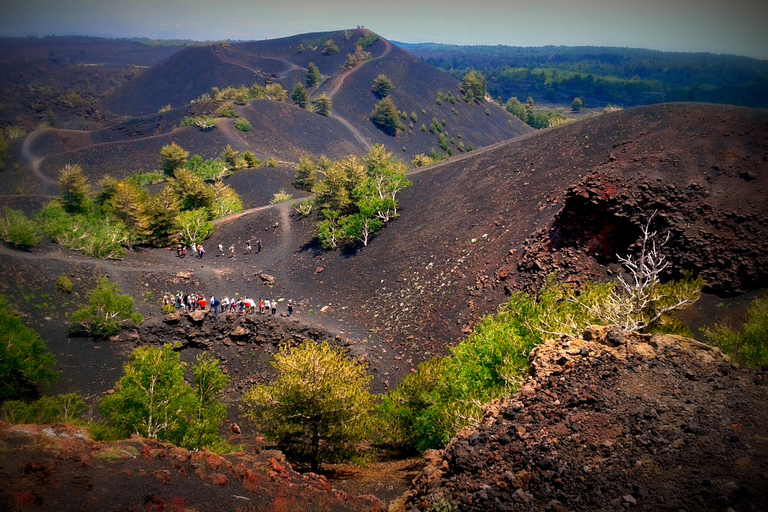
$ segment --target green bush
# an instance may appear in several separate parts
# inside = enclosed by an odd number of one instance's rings
[[[116,259],[122,258],[125,253],[122,244],[128,244],[131,236],[126,227],[121,221],[108,214],[93,211],[86,214],[68,214],[57,201],[52,201],[38,214],[37,219],[44,233],[54,241],[70,249],[78,251],[90,256],[99,258]]]
[[[204,180],[218,180],[232,173],[225,162],[220,159],[203,160],[201,156],[195,155],[184,164],[184,169],[188,170],[196,176]]]
[[[29,219],[20,211],[4,207],[0,216],[0,239],[11,245],[18,247],[32,247],[38,244],[40,240],[40,230],[37,223]]]
[[[321,93],[313,102],[315,113],[328,117],[332,117],[332,103],[331,98],[324,93]]]
[[[213,205],[210,209],[211,217],[215,219],[223,216],[242,211],[243,207],[241,197],[229,186],[218,180],[213,186],[214,196],[215,197]]]
[[[202,116],[191,117],[187,116],[181,121],[180,126],[195,126],[199,128],[204,131],[207,131],[217,126],[217,120],[213,116],[207,115],[200,115]]]
[[[322,54],[328,56],[334,55],[339,53],[339,48],[331,38],[325,41],[323,47]]]
[[[244,119],[239,119],[235,121],[234,122],[234,126],[239,130],[245,132],[249,132],[252,128],[251,124],[248,120]]]
[[[215,113],[215,117],[237,118],[238,116],[237,112],[235,111],[234,104],[228,101],[218,108]]]
[[[9,304],[4,296],[0,296],[0,362],[0,402],[22,398],[38,396],[41,390],[50,382],[56,380],[55,358],[48,350],[45,344],[36,332],[26,327],[18,316],[13,313]]]
[[[755,368],[761,368],[768,364],[768,298],[754,300],[750,305],[747,311],[747,321],[739,332],[726,325],[718,324],[711,329],[703,329],[704,334],[708,340],[719,347],[736,361],[745,366]]]
[[[384,98],[388,96],[392,91],[395,87],[389,78],[384,74],[379,74],[375,80],[372,87],[372,92],[380,98]]]
[[[65,275],[60,275],[58,278],[55,286],[56,290],[62,293],[71,293],[74,287],[73,282]]]
[[[107,278],[99,278],[96,287],[88,293],[89,304],[73,313],[70,319],[70,329],[74,332],[80,332],[96,337],[101,337],[116,334],[121,330],[123,322],[129,320],[138,325],[143,319],[139,313],[133,312],[134,299],[127,295],[121,295],[117,284],[109,282]]]
[[[288,201],[292,199],[292,194],[287,193],[286,189],[281,189],[278,193],[273,194],[273,198],[270,201],[271,204],[275,204]]]
[[[394,103],[389,97],[385,97],[378,102],[375,107],[370,116],[373,123],[386,133],[392,136],[396,135],[398,130],[405,130],[404,126],[400,121],[400,113]]]
[[[173,304],[166,304],[162,306],[161,310],[163,314],[171,314],[176,312],[176,309]]]

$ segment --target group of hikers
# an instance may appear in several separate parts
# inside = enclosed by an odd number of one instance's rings
[[[193,243],[189,246],[193,256],[202,259],[205,253],[205,249],[201,243]],[[185,257],[187,253],[187,246],[180,243],[177,247],[177,256],[181,258]],[[244,254],[250,254],[254,252],[250,240],[247,240]],[[225,252],[223,244],[219,242],[218,247],[218,252],[217,256],[224,256]],[[231,244],[229,248],[229,257],[234,257],[236,249],[234,244]],[[262,248],[261,240],[260,239],[256,241],[256,253],[260,253]]]
[[[254,314],[258,311],[261,314],[276,315],[279,302],[275,300],[264,299],[260,298],[257,303],[253,298],[248,297],[230,298],[226,296],[220,300],[211,295],[209,300],[203,293],[187,293],[179,291],[175,294],[163,294],[163,305],[173,305],[176,309],[190,311],[212,309],[214,314],[225,313],[235,313],[243,315]],[[290,299],[287,304],[287,315],[291,316],[293,312],[293,303]]]

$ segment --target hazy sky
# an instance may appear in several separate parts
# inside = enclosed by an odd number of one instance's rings
[[[639,47],[666,50],[729,53],[768,59],[768,0],[377,0],[58,0],[2,0],[0,7],[0,36],[84,34],[113,37],[178,38],[200,40],[273,38],[308,32],[344,29],[362,25],[389,39],[407,42],[439,42],[463,44],[503,44],[520,46],[559,45],[597,45]]]

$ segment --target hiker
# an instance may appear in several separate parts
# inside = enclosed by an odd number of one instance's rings
[[[256,252],[259,253],[261,252],[262,246],[261,240],[260,239],[256,241],[257,247],[257,248]]]
[[[198,247],[199,258],[201,259],[204,255],[205,252],[202,244],[199,244]]]
[[[197,245],[194,243],[191,244],[191,248],[192,256],[195,257],[196,255],[196,249]]]
[[[271,314],[273,317],[276,313],[277,306],[277,302],[273,299],[271,302]]]
[[[259,306],[260,314],[264,314],[265,306],[263,298],[260,298],[259,301]]]
[[[252,251],[252,249],[250,241],[247,241],[246,249],[245,254],[251,253]]]
[[[218,244],[218,249],[219,253],[218,256],[222,256],[224,255],[224,251],[223,244],[221,243]]]
[[[235,246],[236,245],[232,244],[229,249],[230,251],[230,256],[228,257],[234,257],[235,255]]]
[[[291,300],[289,300],[288,303],[287,308],[288,316],[292,316],[293,310],[293,305]]]
[[[270,312],[271,304],[269,300],[270,299],[268,299],[264,301],[264,307],[265,305],[266,313],[269,314]]]
[[[199,300],[198,299],[198,304],[201,310],[205,310],[205,309],[207,302],[204,296],[201,296]]]
[[[187,249],[185,245],[184,244],[181,248],[180,258],[185,258],[187,251]]]
[[[218,315],[219,311],[220,302],[219,300],[214,298],[212,295],[210,301],[214,309],[215,316],[216,315]]]

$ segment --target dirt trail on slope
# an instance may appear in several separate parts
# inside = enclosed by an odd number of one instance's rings
[[[393,45],[388,41],[381,39],[385,45],[385,49],[381,55],[359,64],[344,72],[337,75],[330,79],[311,94],[310,98],[314,99],[320,94],[326,90],[326,86],[334,86],[326,93],[333,101],[333,99],[343,84],[346,78],[351,74],[355,72],[367,63],[380,59],[386,56],[391,52]],[[355,126],[342,116],[340,116],[338,111],[332,106],[332,115],[349,129],[355,138],[365,146],[367,150],[370,150],[371,144]]]
[[[29,134],[25,140],[22,147],[22,156],[29,162],[32,171],[40,184],[40,189],[37,195],[51,195],[56,193],[57,189],[57,182],[44,175],[40,170],[40,165],[45,157],[35,157],[31,151],[31,145],[38,136],[47,129],[39,129]]]

